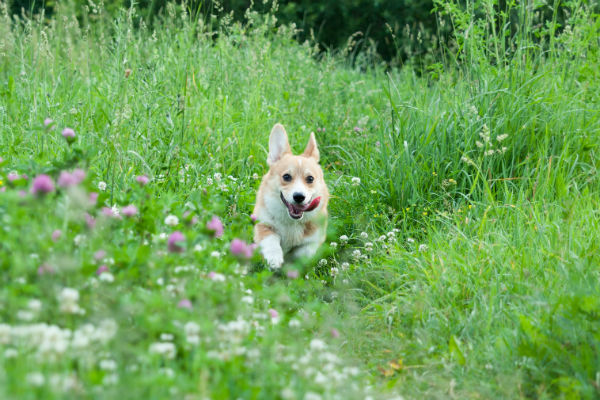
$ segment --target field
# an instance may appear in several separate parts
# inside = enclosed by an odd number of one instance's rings
[[[440,61],[423,68],[409,64],[400,70],[388,69],[362,54],[350,60],[344,51],[319,53],[312,43],[297,44],[293,27],[279,27],[272,16],[248,12],[246,23],[198,19],[174,5],[150,28],[130,8],[114,18],[93,4],[80,18],[67,6],[49,19],[0,16],[0,398],[5,399],[142,399],[240,399],[599,398],[600,392],[600,188],[597,169],[600,131],[600,20],[581,3],[572,2],[567,26],[536,26],[533,10],[513,6],[523,23],[517,30],[493,22],[502,19],[484,6],[483,17],[445,1],[439,8],[454,21],[456,36]],[[314,130],[332,199],[327,241],[316,258],[269,272],[258,253],[246,258],[230,245],[234,239],[252,241],[254,195],[266,167],[268,133],[276,121],[285,124],[294,150],[299,153]]]

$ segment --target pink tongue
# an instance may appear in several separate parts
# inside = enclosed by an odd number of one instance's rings
[[[315,209],[319,205],[320,201],[320,197],[318,197],[314,199],[313,200],[309,205],[304,211],[311,211]]]

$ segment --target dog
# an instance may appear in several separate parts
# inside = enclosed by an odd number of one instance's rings
[[[319,162],[320,155],[314,133],[311,133],[307,146],[301,156],[292,154],[285,128],[279,123],[274,125],[270,134],[267,162],[269,170],[262,180],[257,194],[254,215],[257,221],[254,231],[254,240],[270,269],[279,269],[284,262],[304,257],[312,257],[326,238],[327,218],[327,208],[329,194]]]

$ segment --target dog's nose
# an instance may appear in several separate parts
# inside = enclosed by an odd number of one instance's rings
[[[301,193],[297,192],[293,194],[293,198],[296,203],[302,203],[305,199],[305,195]]]

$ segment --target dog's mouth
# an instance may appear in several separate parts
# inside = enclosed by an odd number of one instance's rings
[[[320,201],[320,197],[313,199],[308,205],[304,206],[290,203],[286,201],[284,196],[282,192],[280,192],[280,196],[283,203],[287,208],[289,214],[291,218],[296,219],[302,219],[304,212],[308,212],[314,210],[319,205]]]

